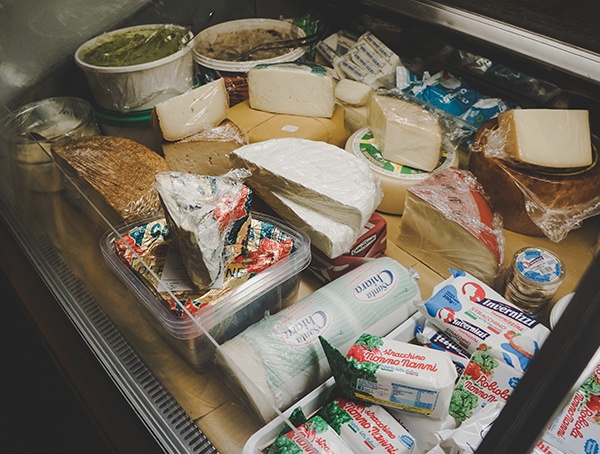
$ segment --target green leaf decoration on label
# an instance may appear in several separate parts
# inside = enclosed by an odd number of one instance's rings
[[[485,374],[491,373],[499,365],[498,360],[491,355],[482,351],[477,351],[472,354],[470,361],[478,365]]]
[[[372,334],[363,333],[354,344],[362,346],[370,351],[374,351],[379,349],[383,344],[383,340],[380,336],[370,335]]]
[[[315,434],[319,434],[325,432],[329,429],[329,425],[324,419],[317,415],[308,420],[305,424],[306,429],[315,433]]]
[[[338,435],[341,435],[341,429],[342,425],[349,422],[353,419],[349,413],[345,410],[339,407],[338,401],[334,400],[335,401],[330,402],[323,407],[319,414],[329,425],[332,429],[336,431]]]
[[[464,421],[473,415],[473,410],[478,404],[477,396],[466,390],[463,386],[466,377],[461,377],[458,383],[455,387],[452,396],[449,408],[449,414],[459,421]]]
[[[269,448],[267,454],[300,454],[304,451],[295,442],[284,435],[277,437],[277,438]]]

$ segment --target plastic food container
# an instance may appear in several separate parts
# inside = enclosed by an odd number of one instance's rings
[[[240,333],[247,327],[261,319],[268,312],[275,312],[295,302],[300,282],[299,273],[308,266],[310,259],[310,241],[306,235],[293,229],[287,224],[270,216],[259,213],[251,213],[254,219],[271,223],[293,238],[296,248],[291,254],[212,302],[213,306],[210,310],[198,312],[195,321],[188,317],[178,317],[166,308],[164,304],[117,255],[113,246],[118,234],[111,230],[102,237],[100,244],[104,259],[108,265],[135,295],[142,312],[148,321],[194,370],[202,373],[212,361],[216,347],[197,325],[198,321],[215,341],[220,344]],[[136,225],[120,227],[119,235],[123,235]]]
[[[193,87],[194,77],[194,63],[191,52],[194,42],[192,33],[188,31],[189,41],[184,47],[168,56],[150,62],[124,66],[98,66],[83,61],[82,57],[86,51],[94,46],[131,31],[160,29],[166,27],[181,30],[186,28],[177,25],[167,24],[149,24],[120,29],[105,33],[94,38],[81,45],[75,52],[75,60],[77,64],[84,72],[96,103],[106,109],[123,112],[150,109],[157,103],[188,91]]]
[[[37,192],[54,192],[61,189],[61,173],[54,163],[51,153],[52,144],[65,139],[87,136],[99,135],[100,131],[96,122],[92,105],[83,99],[72,97],[53,97],[30,103],[23,106],[8,116],[5,121],[2,128],[2,134],[8,145],[12,175],[15,182],[21,184],[23,188]]]
[[[96,107],[96,119],[103,134],[112,136],[125,137],[144,145],[162,155],[162,136],[160,132],[151,126],[151,119],[152,109],[124,113],[116,111],[112,111]]]

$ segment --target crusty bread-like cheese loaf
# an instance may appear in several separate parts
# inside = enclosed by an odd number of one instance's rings
[[[113,225],[128,224],[163,212],[155,185],[155,175],[159,172],[168,170],[166,160],[145,146],[126,138],[107,136],[90,136],[57,143],[52,148],[52,154],[58,166]],[[81,196],[75,192],[74,198],[81,200]],[[72,191],[77,191],[75,188],[71,187]]]

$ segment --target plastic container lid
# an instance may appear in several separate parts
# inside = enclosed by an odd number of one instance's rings
[[[549,319],[550,328],[553,329],[558,321],[562,315],[564,311],[574,296],[574,292],[567,294],[558,300],[552,309],[550,314]]]
[[[304,37],[305,33],[302,29],[288,22],[279,20],[257,18],[255,19],[243,19],[225,22],[205,29],[199,33],[194,40],[195,44],[192,52],[195,60],[198,64],[214,70],[232,72],[247,72],[255,66],[259,64],[290,62],[296,61],[304,55],[306,49],[301,47],[293,49],[285,54],[276,57],[265,59],[239,62],[222,60],[211,58],[200,53],[198,49],[199,44],[207,42],[212,43],[216,41],[219,34],[237,32],[248,30],[274,30],[284,32],[292,32],[293,36]]]
[[[293,238],[296,249],[288,256],[274,264],[229,292],[213,301],[207,310],[202,310],[196,314],[195,318],[200,322],[205,330],[209,331],[215,326],[249,305],[260,296],[275,288],[307,267],[311,259],[309,238],[304,233],[293,230],[290,225],[268,215],[252,212],[252,218],[261,221],[271,223]],[[100,239],[100,244],[103,255],[108,265],[116,272],[119,277],[134,293],[138,299],[160,323],[170,335],[178,339],[191,339],[203,335],[196,322],[188,317],[177,317],[165,307],[163,302],[158,298],[116,254],[113,245],[118,235],[111,229]],[[120,236],[124,234],[136,226],[130,225],[122,227],[118,230]],[[148,221],[138,224],[143,225]]]

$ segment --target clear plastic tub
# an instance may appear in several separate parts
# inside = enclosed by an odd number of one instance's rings
[[[164,303],[138,276],[135,272],[118,257],[113,246],[118,236],[114,231],[110,230],[101,238],[100,245],[105,260],[108,265],[135,295],[143,314],[150,323],[193,369],[199,372],[204,371],[212,361],[216,347],[196,323],[200,322],[205,331],[219,344],[233,337],[250,325],[261,319],[267,312],[275,312],[295,302],[300,282],[299,273],[310,263],[310,241],[305,234],[294,230],[291,226],[273,217],[259,213],[252,213],[253,218],[274,225],[292,238],[296,249],[289,255],[225,294],[214,300],[208,310],[201,310],[195,315],[196,321],[187,316],[179,317],[167,308]],[[128,225],[118,229],[119,235],[123,235],[136,226]],[[147,221],[136,224],[143,225]]]

